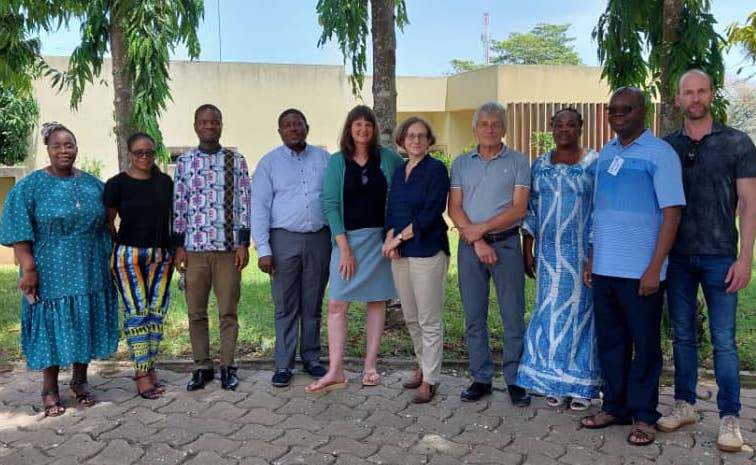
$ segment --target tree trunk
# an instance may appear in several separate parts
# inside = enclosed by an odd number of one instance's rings
[[[118,154],[118,164],[121,171],[128,169],[128,161],[126,141],[130,134],[134,132],[133,119],[134,110],[132,80],[126,65],[126,46],[122,28],[116,18],[111,18],[110,33],[110,43],[114,92],[114,103],[115,131]]]
[[[663,0],[662,23],[662,51],[660,96],[661,100],[661,116],[658,136],[665,136],[678,128],[681,122],[681,113],[675,106],[675,92],[676,84],[670,72],[670,62],[673,47],[680,41],[678,31],[682,6],[682,0]]]
[[[383,146],[394,147],[392,135],[396,124],[396,97],[397,99],[395,72],[396,64],[395,8],[395,0],[371,0],[371,16],[372,20],[371,29],[373,49],[373,78],[372,89],[374,102],[373,107],[376,114],[380,130],[380,141]]]

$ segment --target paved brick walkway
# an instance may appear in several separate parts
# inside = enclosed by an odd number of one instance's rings
[[[401,372],[385,373],[382,387],[362,388],[356,373],[350,373],[350,387],[321,396],[306,395],[303,388],[310,378],[298,375],[292,387],[281,389],[270,386],[270,371],[240,370],[241,384],[237,392],[224,392],[215,381],[204,391],[188,393],[183,389],[188,374],[163,371],[170,390],[162,399],[153,402],[136,397],[128,370],[98,367],[89,378],[101,402],[90,409],[77,408],[64,396],[69,409],[63,417],[45,419],[30,406],[39,406],[39,374],[16,371],[0,374],[0,465],[71,464],[189,464],[193,465],[260,464],[357,465],[363,464],[440,465],[473,464],[519,465],[590,464],[752,464],[756,458],[751,447],[738,454],[720,454],[713,445],[718,426],[715,404],[706,400],[699,402],[703,422],[675,434],[658,434],[656,444],[641,449],[625,443],[628,427],[616,427],[601,431],[578,430],[579,414],[551,410],[537,397],[530,409],[512,408],[505,393],[497,390],[489,399],[474,404],[460,403],[459,392],[467,379],[444,376],[438,397],[433,403],[420,406],[410,403],[412,393],[400,388]],[[747,444],[756,445],[756,391],[743,391],[743,431]],[[662,399],[664,410],[671,403],[670,390],[665,388]],[[700,386],[704,397],[709,398],[714,387]]]

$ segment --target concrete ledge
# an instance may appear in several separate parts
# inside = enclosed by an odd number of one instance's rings
[[[275,361],[271,358],[243,358],[236,361],[239,368],[270,370],[275,369]],[[193,368],[193,361],[189,359],[167,359],[156,362],[159,368],[179,372],[191,372]],[[381,358],[379,362],[379,367],[389,369],[414,369],[416,364],[414,359],[396,358]],[[468,361],[464,359],[443,360],[443,370],[457,371],[459,376],[466,376]],[[756,389],[756,372],[746,371],[740,371],[741,388]],[[93,361],[92,364],[102,369],[115,368],[127,368],[131,366],[131,361]],[[22,371],[26,369],[24,362],[6,362],[0,364],[0,373],[11,371]],[[362,358],[346,357],[344,361],[346,369],[357,371],[362,370]],[[671,383],[674,377],[674,368],[665,365],[662,374],[662,382]],[[714,371],[707,369],[699,369],[699,380],[715,381]],[[323,363],[327,363],[327,358],[322,358]],[[496,371],[501,370],[497,362]]]

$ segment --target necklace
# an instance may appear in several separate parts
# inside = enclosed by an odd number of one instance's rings
[[[74,190],[74,196],[76,201],[75,204],[76,209],[81,209],[80,195],[80,191],[76,177],[72,177],[71,180]]]

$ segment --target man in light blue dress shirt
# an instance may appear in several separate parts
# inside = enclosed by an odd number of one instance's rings
[[[626,440],[633,445],[646,445],[654,442],[654,425],[660,416],[657,410],[662,359],[660,337],[663,291],[666,278],[667,257],[675,238],[685,200],[680,160],[670,145],[652,134],[644,125],[646,108],[643,94],[638,88],[626,87],[614,91],[607,110],[610,127],[618,135],[601,150],[596,170],[592,235],[593,253],[584,270],[586,284],[593,287],[597,352],[604,382],[602,411],[581,419],[582,427],[601,428],[616,424],[634,424]]]
[[[257,165],[252,182],[251,208],[252,236],[258,255],[258,268],[271,275],[272,294],[275,307],[275,328],[276,332],[275,353],[276,369],[271,383],[278,387],[289,386],[298,345],[305,372],[318,379],[327,371],[320,364],[320,329],[322,302],[328,278],[331,249],[330,233],[324,216],[322,194],[323,178],[330,154],[324,150],[306,143],[309,127],[303,113],[296,109],[287,109],[278,117],[278,131],[284,144],[265,155]]]

